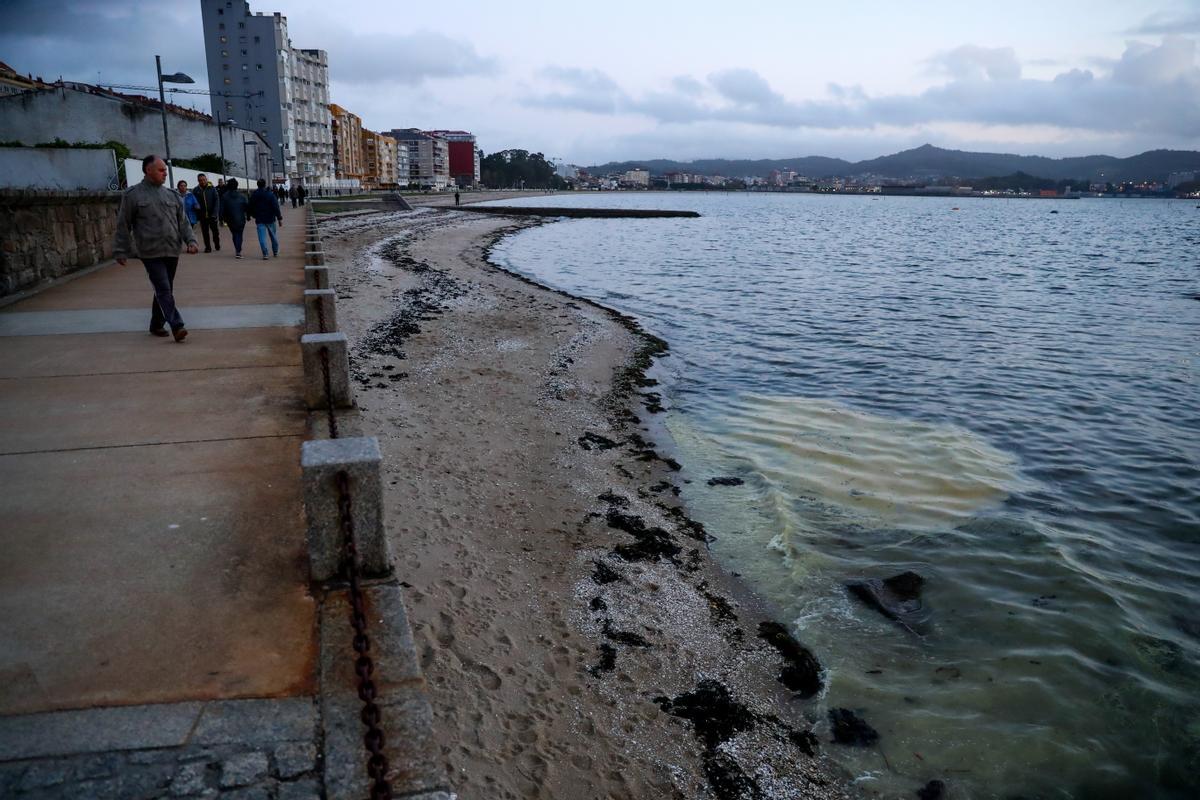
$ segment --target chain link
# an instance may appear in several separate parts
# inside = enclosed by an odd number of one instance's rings
[[[393,791],[386,777],[389,766],[384,750],[385,739],[381,726],[382,716],[380,708],[376,702],[377,690],[373,680],[374,664],[370,654],[371,644],[367,631],[367,621],[363,596],[359,582],[359,557],[354,530],[348,473],[341,471],[336,476],[341,527],[344,535],[346,570],[349,578],[350,620],[353,631],[352,647],[357,655],[354,668],[358,681],[357,696],[364,703],[359,717],[366,727],[363,742],[369,754],[366,764],[367,772],[372,782],[370,793],[371,800],[390,800]]]
[[[373,680],[374,664],[370,654],[371,644],[367,631],[367,619],[359,577],[359,556],[353,521],[349,475],[344,471],[339,471],[336,476],[340,525],[343,537],[345,569],[349,580],[350,622],[353,630],[352,647],[356,654],[354,669],[357,680],[357,694],[363,705],[359,718],[367,729],[362,739],[367,752],[366,770],[371,781],[369,800],[392,800],[392,788],[386,777],[389,767],[388,760],[384,753],[385,739],[382,729],[382,712],[376,701],[377,689]],[[333,399],[328,347],[321,347],[320,354],[326,399],[330,439],[340,438]],[[320,332],[326,332],[323,297],[317,299]]]

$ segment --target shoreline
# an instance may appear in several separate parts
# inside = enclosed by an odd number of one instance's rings
[[[464,797],[643,797],[845,797],[844,778],[820,753],[808,719],[815,707],[778,682],[789,667],[769,629],[770,608],[708,555],[703,527],[688,518],[677,498],[673,464],[649,441],[656,402],[646,371],[668,346],[622,313],[505,270],[488,259],[499,239],[533,224],[478,215],[419,212],[328,217],[321,222],[347,333],[364,426],[379,432],[385,459],[385,504],[397,567],[434,709],[434,734],[449,784]]]

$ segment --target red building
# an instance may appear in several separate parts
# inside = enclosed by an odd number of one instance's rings
[[[449,179],[459,187],[467,187],[477,185],[480,179],[479,153],[475,136],[471,133],[464,131],[437,130],[423,132],[444,140],[448,143],[449,163]]]

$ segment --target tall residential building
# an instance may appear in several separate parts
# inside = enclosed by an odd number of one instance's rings
[[[480,178],[480,165],[479,152],[474,134],[464,131],[437,130],[424,132],[445,140],[448,144],[448,172],[450,181],[461,188],[478,185]]]
[[[289,179],[315,183],[333,177],[332,123],[328,108],[328,69],[325,51],[294,49],[288,36],[286,18],[281,14],[251,13],[247,0],[200,0],[210,88],[213,92],[212,109],[224,119],[235,119],[241,127],[254,129],[271,143],[276,172]]]
[[[297,152],[297,173],[307,183],[320,183],[334,177],[334,161],[331,114],[329,108],[329,86],[327,54],[324,50],[292,48],[292,86],[294,129]]]
[[[334,151],[334,165],[337,179],[363,179],[364,175],[363,134],[361,118],[349,111],[335,104],[330,104]]]
[[[361,136],[361,144],[364,155],[364,187],[376,189],[394,189],[398,187],[397,156],[398,142],[389,136],[363,129]],[[407,175],[401,187],[407,186]]]
[[[445,189],[450,183],[448,168],[449,164],[448,142],[437,136],[422,132],[414,127],[409,129],[394,129],[383,134],[397,140],[400,150],[407,150],[408,169],[408,184],[438,190]]]

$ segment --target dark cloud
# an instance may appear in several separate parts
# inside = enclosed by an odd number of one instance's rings
[[[946,82],[917,94],[870,96],[859,87],[829,86],[828,98],[796,102],[782,97],[761,75],[745,68],[711,74],[705,82],[682,83],[676,78],[669,89],[632,97],[602,72],[558,69],[547,76],[572,85],[570,91],[537,96],[531,104],[547,108],[567,108],[604,114],[621,113],[643,115],[664,124],[735,123],[779,128],[869,130],[880,126],[907,127],[939,123],[962,123],[1001,126],[1048,126],[1109,134],[1159,134],[1176,139],[1200,138],[1200,68],[1196,60],[1196,41],[1183,36],[1166,36],[1158,46],[1132,42],[1104,75],[1083,69],[1066,70],[1050,80],[1021,78],[1021,65],[1010,48],[960,47],[929,60],[950,76]]]
[[[1021,77],[1021,66],[1012,47],[993,48],[983,47],[973,45],[964,45],[949,51],[938,55],[929,60],[929,64],[935,71],[946,75],[955,80],[1015,80]]]
[[[499,67],[496,58],[478,55],[473,45],[437,33],[425,31],[406,35],[357,34],[340,27],[327,26],[319,39],[312,42],[300,42],[292,35],[294,45],[305,47],[316,45],[328,52],[331,81],[374,84],[387,83],[418,84],[429,79],[457,78],[498,73]]]
[[[755,71],[747,69],[731,69],[709,75],[707,80],[719,94],[734,104],[767,108],[778,105],[783,102],[783,98],[772,90],[768,82]]]
[[[55,0],[0,0],[0,57],[19,71],[96,83],[98,69],[104,82],[154,85],[154,54],[162,54],[165,70],[188,72],[202,89],[207,85],[207,67],[203,44],[199,2],[134,2],[122,3]],[[356,34],[338,22],[319,16],[289,17],[289,33],[295,46],[327,50],[331,81],[344,83],[417,85],[428,79],[453,78],[490,74],[498,71],[497,60],[477,53],[473,45],[438,33],[424,31],[395,35],[380,33]]]
[[[602,114],[611,114],[628,105],[629,99],[614,80],[600,70],[550,66],[539,71],[539,77],[561,87],[558,91],[530,94],[522,99],[525,104],[534,107],[552,109],[581,111]]]
[[[1130,29],[1127,33],[1145,35],[1162,35],[1196,33],[1200,33],[1200,11],[1185,15],[1177,15],[1165,12],[1161,12],[1147,17],[1140,25]]]
[[[44,78],[154,86],[155,82],[155,54],[162,55],[164,70],[185,72],[195,78],[199,88],[207,88],[207,71],[201,36],[199,4],[134,2],[118,4],[56,0],[6,0],[0,4],[0,57],[18,72],[39,75]],[[208,108],[207,97],[197,100],[197,107]]]

